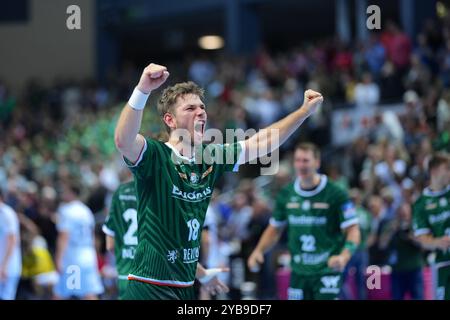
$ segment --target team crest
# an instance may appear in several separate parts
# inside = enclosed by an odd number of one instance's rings
[[[198,175],[195,173],[191,173],[190,180],[191,183],[194,184],[198,183],[199,179]]]
[[[446,207],[448,204],[448,202],[446,198],[441,198],[439,201],[439,205],[442,207]]]
[[[302,209],[308,211],[306,210],[310,210],[311,206],[311,204],[309,200],[305,200],[302,204]]]

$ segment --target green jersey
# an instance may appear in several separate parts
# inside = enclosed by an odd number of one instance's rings
[[[328,180],[327,176],[321,175],[319,185],[313,190],[308,191],[301,189],[299,179],[283,188],[277,196],[274,213],[270,223],[277,228],[287,224],[288,240],[288,247],[291,254],[291,267],[294,273],[304,275],[318,275],[336,272],[326,266],[329,256],[340,254],[345,244],[345,237],[343,230],[354,224],[358,224],[358,218],[353,204],[344,190]]]
[[[184,157],[169,144],[147,138],[141,154],[135,165],[124,159],[134,173],[138,202],[138,245],[133,265],[128,278],[153,284],[182,287],[190,286],[194,283],[198,258],[200,253],[200,246],[201,232],[207,208],[215,185],[225,171],[236,171],[239,158],[242,148],[242,143],[202,145],[191,160]]]
[[[429,188],[425,188],[421,196],[415,201],[413,208],[413,221],[414,235],[417,236],[426,234],[430,234],[434,237],[450,236],[450,184],[444,190],[437,192],[432,192]],[[450,262],[450,249],[446,250],[438,250],[436,256],[436,263],[445,262]]]
[[[134,182],[129,182],[120,185],[113,195],[109,213],[102,228],[104,233],[114,238],[114,252],[116,259],[116,265],[119,280],[126,280],[131,267],[138,241],[137,236],[137,202]]]

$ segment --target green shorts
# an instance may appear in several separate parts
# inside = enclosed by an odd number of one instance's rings
[[[288,291],[288,300],[337,300],[342,286],[343,278],[341,273],[337,273],[317,275],[299,275],[295,273],[291,273],[290,284]]]
[[[145,283],[140,281],[133,280],[129,280],[126,292],[123,298],[125,300],[195,300],[196,298],[194,286],[186,287],[181,287],[163,286]]]
[[[439,300],[450,300],[450,265],[446,265],[441,267],[437,266],[437,271],[436,269],[437,277],[437,282],[436,299]]]
[[[118,288],[119,300],[123,300],[125,298],[125,294],[127,290],[128,285],[130,281],[126,279],[118,279]]]

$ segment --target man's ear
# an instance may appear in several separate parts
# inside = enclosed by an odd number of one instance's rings
[[[164,123],[172,130],[174,130],[176,127],[176,121],[174,115],[168,112],[164,114],[163,119]]]

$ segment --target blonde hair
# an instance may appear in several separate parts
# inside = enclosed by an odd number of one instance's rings
[[[204,89],[200,87],[195,83],[191,81],[186,82],[178,83],[165,89],[162,94],[158,102],[157,107],[159,113],[162,118],[167,113],[173,113],[173,108],[178,98],[179,97],[188,94],[193,94],[199,96],[202,100],[204,97]],[[164,123],[167,131],[170,133],[170,128]]]

